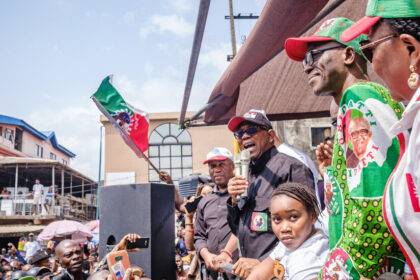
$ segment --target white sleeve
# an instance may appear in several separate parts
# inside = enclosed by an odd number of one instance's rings
[[[328,238],[323,238],[325,239],[315,241],[312,246],[294,254],[288,259],[287,266],[286,270],[288,271],[289,280],[313,279],[317,277],[327,259],[329,253],[329,249]]]
[[[286,249],[286,247],[279,241],[275,248],[273,250],[269,255],[272,260],[277,260],[275,259],[281,260],[284,256]]]

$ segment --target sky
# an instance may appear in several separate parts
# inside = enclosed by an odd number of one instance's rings
[[[114,85],[126,101],[138,108],[148,112],[179,112],[181,108],[200,0],[162,0],[156,1],[124,0],[1,0],[0,16],[0,95],[1,105],[0,113],[23,120],[40,131],[55,131],[59,143],[77,155],[70,163],[72,167],[93,179],[98,179],[100,131],[99,112],[90,97],[109,73],[114,75]],[[232,53],[229,21],[223,17],[229,14],[229,0],[212,0],[210,7],[200,55],[187,111],[199,110],[206,103],[213,88],[228,65],[226,55]],[[265,5],[265,0],[233,0],[234,13],[251,13],[259,15]],[[257,20],[235,20],[237,48],[241,46]]]

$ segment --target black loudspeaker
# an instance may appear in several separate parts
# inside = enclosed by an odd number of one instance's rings
[[[166,279],[169,280],[176,279],[175,250],[174,186],[173,185],[148,183],[150,184],[119,185],[102,187],[100,194],[100,210],[99,214],[100,222],[100,260],[128,233],[136,233],[143,237],[150,237],[149,248],[141,249],[140,252],[129,252],[130,264],[142,267],[145,271],[148,277],[154,280]]]

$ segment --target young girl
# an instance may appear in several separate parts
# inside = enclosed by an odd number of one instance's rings
[[[261,263],[255,268],[247,279],[271,279],[275,277],[279,279],[289,280],[316,279],[327,258],[329,249],[328,238],[320,229],[316,229],[314,225],[320,212],[315,195],[305,186],[297,183],[287,182],[277,187],[272,194],[270,202],[270,208],[273,231],[280,241],[270,255]]]

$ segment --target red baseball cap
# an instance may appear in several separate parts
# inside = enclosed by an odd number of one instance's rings
[[[365,16],[358,21],[353,25],[347,29],[341,34],[340,39],[344,42],[348,42],[352,40],[361,34],[369,34],[370,28],[376,24],[381,18],[382,17],[377,16],[373,17]]]
[[[356,52],[360,53],[359,46],[358,42],[368,37],[362,36],[357,39],[349,42],[342,42],[340,39],[340,35],[348,28],[352,26],[354,22],[346,18],[340,17],[342,18],[335,18],[329,19],[323,22],[316,32],[310,37],[302,37],[288,38],[285,43],[285,49],[288,56],[292,59],[298,61],[304,60],[306,54],[308,49],[308,43],[319,42],[335,41],[346,46],[350,46],[354,48]]]

